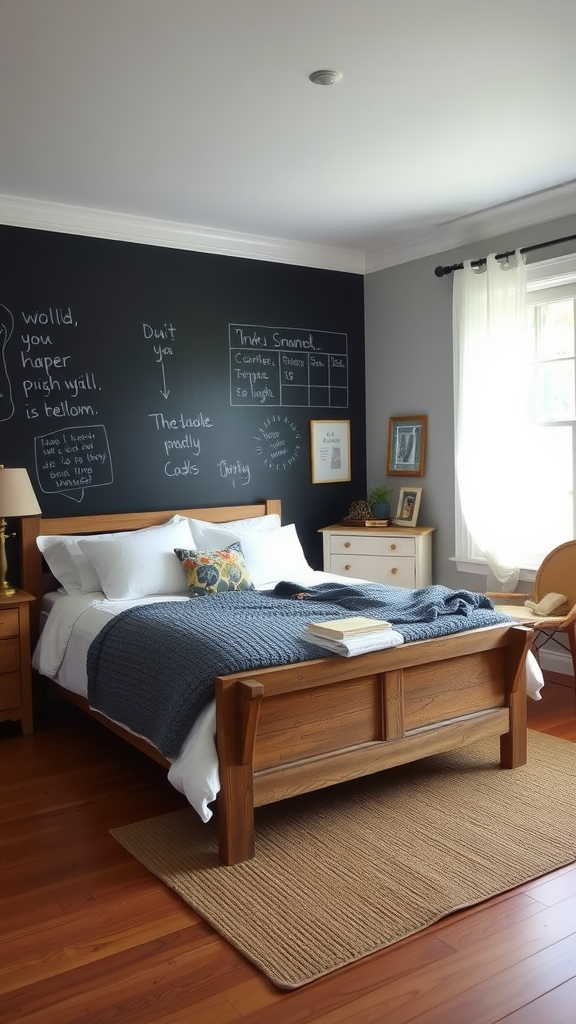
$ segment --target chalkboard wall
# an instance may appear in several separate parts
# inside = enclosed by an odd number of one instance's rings
[[[318,528],[345,516],[352,499],[366,496],[363,279],[358,275],[58,233],[0,226],[2,269],[0,279],[0,464],[27,467],[44,515],[52,516],[245,503],[268,497],[282,498],[284,522],[295,522],[310,561],[321,568]],[[351,421],[351,481],[313,484],[311,475],[310,420]]]

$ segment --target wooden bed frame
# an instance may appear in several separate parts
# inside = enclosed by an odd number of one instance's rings
[[[499,735],[501,767],[514,768],[526,763],[526,714],[525,659],[533,632],[523,625],[506,623],[347,658],[333,657],[216,678],[217,741],[221,787],[217,802],[220,856],[225,865],[237,863],[254,856],[254,811],[256,807]],[[254,505],[46,519],[34,517],[21,520],[22,587],[39,598],[43,595],[42,559],[36,544],[37,535],[103,533],[163,524],[174,512],[219,523],[280,512],[280,502],[273,500]],[[169,764],[157,749],[89,708],[85,699],[58,687],[60,692],[105,725],[163,765]],[[33,606],[32,637],[37,635],[41,600]]]

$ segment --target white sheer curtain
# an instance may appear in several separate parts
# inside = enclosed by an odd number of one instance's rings
[[[456,483],[464,519],[471,537],[486,559],[488,566],[504,590],[514,590],[519,579],[519,558],[527,518],[533,511],[535,482],[531,465],[530,439],[532,431],[527,411],[530,392],[526,355],[526,266],[519,251],[503,265],[491,253],[484,268],[474,270],[468,261],[454,276],[453,309],[454,331],[455,438]]]

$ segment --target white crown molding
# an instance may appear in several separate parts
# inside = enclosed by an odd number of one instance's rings
[[[363,252],[357,249],[319,245],[291,240],[229,232],[206,227],[0,194],[0,224],[113,239],[147,244],[359,274],[371,273],[425,257],[436,255],[507,233],[576,214],[576,180],[554,189],[550,189],[422,230],[391,234],[377,245]]]
[[[364,273],[364,255],[362,251],[313,244],[254,235],[247,235],[194,225],[156,219],[0,194],[0,224],[119,240],[209,253],[360,274]]]
[[[404,233],[389,238],[365,253],[365,273],[370,273],[417,259],[434,255],[505,234],[510,231],[519,230],[564,217],[576,215],[576,180],[563,185],[524,197],[430,228],[425,232]]]

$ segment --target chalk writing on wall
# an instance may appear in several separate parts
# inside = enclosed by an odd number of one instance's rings
[[[255,436],[257,453],[262,459],[264,465],[273,470],[286,469],[295,463],[301,449],[301,435],[296,424],[290,420],[288,416],[280,414],[273,414],[264,421]]]
[[[55,347],[62,336],[60,331],[73,332],[79,326],[70,308],[52,307],[44,311],[21,311],[21,318],[24,326],[20,336],[22,370],[25,375],[21,382],[26,405],[26,415],[28,419],[44,418],[53,419],[99,415],[93,404],[96,397],[93,393],[101,390],[93,372],[83,370],[79,372],[70,353],[56,351]]]
[[[209,462],[201,457],[214,424],[213,419],[202,411],[169,413],[165,405],[164,410],[147,414],[159,436],[160,445],[158,449],[163,465],[163,472],[168,478],[194,477],[203,472],[209,476],[214,475],[229,482],[233,488],[249,485],[251,477],[249,465],[240,459],[235,459],[219,457]],[[171,392],[169,385],[170,361],[178,352],[176,340],[177,327],[171,322],[165,322],[160,326],[142,322],[143,337],[151,346],[152,357],[159,368],[161,375],[157,382],[161,384],[160,393],[167,403]]]
[[[34,437],[35,467],[39,485],[44,493],[63,494],[75,501],[81,501],[86,488],[111,484],[114,478],[106,430],[103,425],[86,423],[81,427],[65,427],[57,421],[75,419],[87,420],[100,414],[95,402],[101,389],[94,372],[77,365],[77,359],[72,354],[78,322],[70,306],[57,306],[40,309],[21,309],[17,320],[19,335],[14,338],[19,354],[14,380],[10,381],[6,367],[5,352],[15,321],[10,309],[0,305],[0,336],[2,340],[2,370],[0,388],[0,418],[4,420],[13,417],[18,396],[23,400],[25,419],[48,423],[51,432]]]
[[[218,461],[217,465],[220,476],[230,482],[234,488],[237,486],[247,486],[251,481],[250,465],[238,459],[234,462],[228,462],[225,458]]]
[[[63,493],[72,500],[81,501],[84,495],[85,488],[112,484],[114,477],[106,430],[103,425],[67,428],[35,437],[34,444],[36,471],[39,484],[44,493]]]
[[[169,478],[197,476],[200,472],[199,460],[202,449],[201,431],[213,428],[212,420],[201,411],[190,413],[181,410],[169,412],[165,405],[164,410],[147,414],[159,436],[159,445],[155,447],[163,466],[163,472]],[[171,322],[165,322],[160,326],[142,322],[142,336],[150,346],[149,354],[161,372],[158,378],[154,377],[154,387],[161,384],[158,388],[163,399],[167,402],[171,392],[168,379],[168,369],[171,359],[174,357],[177,327]]]
[[[174,354],[173,344],[177,328],[171,323],[164,323],[162,327],[158,328],[146,323],[142,323],[143,335],[146,340],[152,339],[152,347],[155,360],[160,366],[162,387],[159,389],[162,396],[167,400],[171,391],[167,386],[166,363]]]
[[[20,356],[20,366],[22,373],[20,384],[25,403],[25,412],[28,419],[57,419],[63,417],[83,417],[98,414],[91,403],[95,396],[89,395],[89,402],[84,401],[85,393],[100,391],[95,375],[89,371],[78,371],[71,353],[57,352],[59,329],[75,330],[78,325],[70,308],[55,307],[42,311],[21,311]],[[9,419],[14,413],[14,404],[10,396],[16,396],[6,370],[5,349],[11,334],[14,318],[6,306],[0,306],[0,336],[3,342],[2,379],[0,390],[2,405],[2,419]]]
[[[14,327],[14,319],[10,310],[2,304],[0,304],[0,349],[1,353],[0,370],[0,422],[10,419],[14,413],[14,405],[12,397],[12,390],[7,368],[6,363],[6,351],[8,342],[12,334]]]
[[[289,328],[283,329],[258,325],[231,324],[229,328],[230,372],[230,402],[232,406],[278,406],[347,408],[349,399],[348,362],[348,339],[345,333]]]
[[[199,458],[202,448],[201,431],[211,429],[214,425],[210,417],[204,415],[201,411],[190,415],[180,412],[176,416],[161,412],[148,413],[149,418],[153,420],[156,430],[161,436],[161,455],[164,465],[164,472],[167,477],[188,476],[197,476],[200,472],[200,468],[194,460]]]

